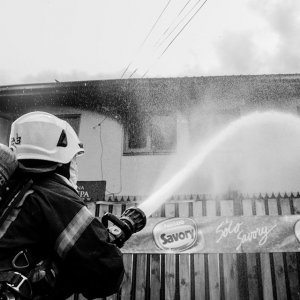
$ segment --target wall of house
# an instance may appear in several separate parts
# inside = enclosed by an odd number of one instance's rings
[[[97,113],[86,110],[76,109],[69,107],[39,107],[38,110],[44,111],[55,114],[80,114],[81,116],[79,131],[79,137],[84,146],[85,154],[78,158],[79,176],[79,181],[89,181],[106,180],[106,184],[107,194],[113,194],[117,196],[142,196],[150,194],[168,180],[169,176],[175,172],[182,164],[183,159],[188,147],[189,134],[187,119],[178,114],[178,149],[176,154],[168,155],[143,155],[123,156],[124,130],[122,121]]]
[[[118,196],[148,196],[159,190],[175,176],[177,180],[172,187],[172,195],[215,194],[226,192],[230,189],[252,194],[254,192],[289,192],[299,190],[300,172],[298,161],[300,162],[300,129],[298,113],[300,105],[300,96],[294,86],[267,83],[263,89],[256,90],[261,86],[259,80],[255,86],[243,81],[239,82],[239,78],[234,78],[226,83],[218,82],[219,79],[205,79],[190,78],[185,80],[187,87],[171,80],[166,81],[170,86],[159,88],[155,100],[157,110],[163,109],[158,105],[167,97],[165,109],[174,105],[177,116],[177,151],[171,154],[163,154],[123,155],[124,141],[123,119],[111,117],[86,109],[77,109],[70,107],[59,107],[43,106],[34,108],[57,114],[81,114],[79,136],[84,145],[86,154],[78,159],[79,169],[79,180],[84,181],[105,180],[107,192]],[[228,138],[223,138],[222,133],[228,125],[257,112],[262,113],[272,111],[280,112],[285,115],[264,115],[256,120],[250,118],[248,126],[246,121],[233,126]],[[147,87],[149,99],[144,100],[147,109],[151,108],[152,98],[152,87]],[[5,121],[2,126],[0,139],[5,140]],[[135,100],[141,111],[143,101]],[[223,139],[217,146],[213,145],[217,138]],[[220,81],[227,81],[226,77]],[[143,97],[142,93],[137,97]]]
[[[78,159],[79,169],[79,180],[87,181],[106,180],[106,194],[113,194],[117,196],[149,196],[161,189],[175,176],[179,176],[179,181],[172,187],[170,195],[213,194],[220,194],[229,190],[238,190],[244,193],[273,192],[285,192],[298,191],[300,183],[300,166],[297,162],[300,157],[300,126],[297,108],[297,101],[290,101],[280,109],[276,108],[280,115],[276,114],[271,106],[248,109],[241,107],[238,111],[236,105],[227,105],[225,110],[210,110],[203,113],[203,107],[199,112],[195,107],[190,114],[177,113],[177,149],[176,153],[164,155],[123,155],[124,131],[122,121],[86,110],[81,110],[70,108],[46,109],[50,112],[63,114],[68,113],[81,114],[81,121],[79,131],[79,136],[84,145],[86,154]],[[240,129],[235,129],[235,133],[230,135],[211,151],[205,152],[207,147],[231,123],[246,118],[257,112],[259,117],[255,120],[250,118],[250,125],[244,122]],[[191,159],[196,156],[194,162],[190,163]],[[188,168],[189,163],[193,165]]]
[[[76,109],[69,107],[41,107],[37,109],[56,114],[81,114],[79,136],[84,145],[85,154],[78,159],[80,181],[92,181],[103,180],[107,181],[106,194],[113,194],[117,196],[141,196],[146,197],[153,194],[161,188],[175,176],[180,176],[179,180],[172,188],[171,195],[212,194],[216,194],[228,191],[228,189],[239,190],[244,193],[261,192],[280,192],[298,190],[298,180],[300,184],[300,169],[297,162],[300,158],[300,132],[285,128],[285,122],[291,122],[292,126],[297,126],[294,120],[286,119],[272,123],[272,118],[267,119],[270,124],[265,131],[261,131],[259,127],[254,126],[251,134],[251,129],[247,128],[237,133],[223,142],[212,151],[205,155],[205,148],[228,124],[257,111],[264,112],[274,110],[271,106],[246,108],[241,106],[238,110],[236,104],[230,106],[230,102],[225,109],[206,110],[201,107],[195,107],[188,113],[177,113],[177,153],[162,155],[123,155],[124,131],[122,120],[116,119],[88,110]],[[276,110],[286,114],[298,115],[297,107],[299,100],[286,102],[286,105]],[[198,157],[189,171],[187,167],[194,156]]]

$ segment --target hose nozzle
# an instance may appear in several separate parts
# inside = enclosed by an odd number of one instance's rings
[[[146,216],[142,210],[138,208],[134,207],[130,207],[124,211],[120,218],[110,213],[103,214],[102,221],[103,224],[107,229],[108,225],[108,221],[112,222],[113,226],[108,228],[110,238],[110,242],[114,244],[120,248],[123,247],[124,243],[130,238],[132,234],[138,232],[144,228],[146,224]]]

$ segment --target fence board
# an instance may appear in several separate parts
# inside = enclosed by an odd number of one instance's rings
[[[219,258],[219,254],[208,254],[209,284],[209,291],[210,299],[220,299],[220,294],[221,296],[220,290],[221,284],[220,279]],[[210,201],[210,200],[206,202],[207,217],[208,216],[216,216],[216,202],[214,201]]]
[[[123,299],[131,299],[131,295],[133,278],[133,268],[133,254],[129,253],[131,254],[123,254],[123,259],[125,272],[124,277],[122,284],[121,289],[118,294],[120,294],[120,298]],[[133,205],[130,204],[124,204],[126,205],[121,205],[121,210],[120,214],[122,214],[124,210],[125,210]]]
[[[248,295],[245,294],[246,291],[240,293],[241,297],[244,297],[244,299],[255,300],[262,298],[260,292],[261,286],[260,277],[260,272],[259,268],[260,264],[257,263],[259,257],[254,253],[248,253],[246,254],[247,266]],[[245,216],[249,216],[253,215],[253,203],[251,199],[247,199],[243,200],[243,213]]]
[[[107,204],[100,204],[99,207],[99,212],[98,216],[101,217],[107,212],[109,212],[109,205]]]
[[[151,260],[150,285],[150,299],[160,299],[161,287],[161,272],[160,274],[161,266],[161,255],[156,254],[152,254],[151,256]]]
[[[122,205],[120,204],[116,204],[112,205],[111,213],[119,217],[121,216],[122,212]]]
[[[286,290],[285,278],[283,257],[282,253],[272,253],[274,264],[274,268],[275,284],[276,288],[277,298],[283,300],[287,299]],[[268,201],[269,211],[269,215],[278,215],[277,199],[269,199]]]
[[[123,258],[125,271],[124,277],[121,290],[121,298],[124,299],[131,299],[132,279],[133,273],[133,255],[131,254],[123,254]]]
[[[188,300],[191,299],[191,289],[190,268],[190,255],[188,254],[180,254],[179,257],[179,283],[180,299],[184,299]],[[179,203],[179,217],[189,217],[189,203]]]
[[[165,257],[165,275],[165,299],[168,300],[173,300],[175,299],[176,289],[176,263],[175,254],[166,254]],[[165,216],[168,218],[175,217],[175,203],[166,203],[165,206]]]
[[[264,300],[274,300],[273,290],[272,287],[273,286],[272,279],[270,261],[270,254],[268,253],[261,253],[260,255],[261,267],[262,277],[263,297]],[[257,199],[255,202],[257,215],[266,215],[266,212],[265,203],[263,199]]]
[[[200,217],[204,215],[203,212],[203,201],[194,201],[196,202],[192,202],[193,212],[193,217],[198,217],[198,216]]]
[[[147,270],[147,256],[144,254],[137,254],[136,257],[136,268],[135,272],[136,280],[135,294],[135,298],[136,300],[141,299],[145,299],[147,283],[147,278],[146,274]]]
[[[294,198],[292,202],[292,207],[293,211],[292,214],[300,214],[300,195],[296,195],[298,196]]]
[[[160,297],[162,290],[162,284],[161,267],[162,263],[161,259],[162,255],[156,254],[151,254],[150,257],[150,299],[160,299]],[[155,211],[151,216],[151,218],[154,217],[161,217],[162,215],[162,207],[161,207]]]
[[[192,260],[194,264],[193,267],[193,274],[191,274],[191,279],[193,283],[193,292],[192,296],[193,296],[195,300],[200,300],[205,299],[206,284],[205,277],[205,265],[204,260],[205,254],[194,254]],[[197,201],[192,203],[193,209],[193,215],[194,217],[203,216],[203,201]]]
[[[223,255],[224,288],[225,299],[231,300],[238,299],[239,294],[238,291],[238,283],[237,260],[237,254],[227,253],[219,255]],[[233,201],[231,200],[222,200],[224,201],[220,201],[220,207],[221,215],[224,216],[233,216],[233,212],[234,210],[233,205]]]
[[[285,271],[287,272],[287,277],[288,281],[287,288],[287,295],[289,299],[295,300],[300,298],[300,286],[298,269],[299,267],[297,259],[298,254],[289,252],[284,254],[284,255],[286,262],[286,267]],[[288,198],[290,199],[281,199],[281,211],[282,215],[289,215],[293,214],[293,208],[291,211],[291,205],[293,205],[293,199]]]

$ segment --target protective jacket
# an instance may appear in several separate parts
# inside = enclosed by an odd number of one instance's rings
[[[26,248],[32,261],[36,264],[50,257],[55,258],[59,271],[54,289],[46,299],[66,299],[74,293],[81,293],[88,299],[103,297],[116,293],[120,287],[124,273],[122,254],[118,248],[109,242],[107,230],[98,219],[93,216],[73,188],[69,185],[58,175],[54,173],[47,173],[34,178],[32,186],[4,224],[0,230],[0,271],[12,262],[10,258]]]

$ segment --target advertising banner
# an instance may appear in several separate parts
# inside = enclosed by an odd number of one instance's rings
[[[146,227],[141,231],[135,234],[127,241],[122,249],[122,253],[245,253],[268,252],[296,252],[300,251],[300,216],[298,215],[291,215],[289,216],[242,216],[224,217],[220,216],[216,217],[174,218],[148,218]]]

